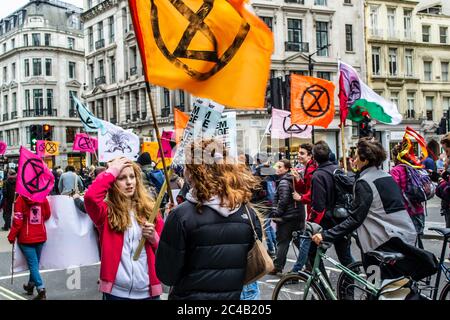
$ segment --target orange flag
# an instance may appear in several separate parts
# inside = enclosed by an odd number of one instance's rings
[[[273,49],[273,35],[264,22],[245,8],[245,0],[183,0],[128,0],[136,37],[139,47],[147,81],[157,85],[172,89],[183,89],[199,97],[209,98],[229,107],[244,108],[263,108]]]
[[[313,125],[327,128],[333,119],[335,111],[334,104],[334,93],[335,87],[333,83],[329,81],[317,78],[310,77],[291,74],[291,123],[303,125]]]
[[[185,129],[188,123],[189,119],[189,115],[186,114],[180,110],[176,108],[174,108],[174,126],[176,137],[176,143],[178,144],[182,137],[184,129]]]

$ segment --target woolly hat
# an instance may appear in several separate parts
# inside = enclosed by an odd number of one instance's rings
[[[139,165],[143,166],[152,164],[152,160],[149,153],[147,152],[145,152],[141,154],[136,161]]]

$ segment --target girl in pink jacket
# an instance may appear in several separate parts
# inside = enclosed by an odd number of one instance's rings
[[[163,221],[159,214],[154,224],[149,222],[154,203],[148,195],[142,182],[140,168],[128,159],[121,157],[110,162],[107,170],[98,176],[93,182],[85,194],[85,208],[99,231],[101,251],[100,284],[100,290],[103,294],[103,300],[139,300],[158,299],[162,292],[162,288],[155,271],[155,255],[163,225]],[[142,236],[146,239],[145,248],[141,253],[138,260],[134,262],[133,257]]]

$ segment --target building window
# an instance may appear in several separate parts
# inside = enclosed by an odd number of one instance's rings
[[[47,89],[47,108],[48,112],[47,115],[52,115],[53,105],[53,90],[51,89]]]
[[[351,0],[344,0],[344,4],[352,4]]]
[[[443,97],[443,107],[444,115],[448,116],[447,115],[450,110],[450,97]]]
[[[93,88],[94,86],[94,64],[89,64],[88,68],[89,72],[90,87]]]
[[[103,60],[99,60],[98,62],[99,70],[99,76],[102,77],[104,76],[104,62]]]
[[[25,90],[25,108],[26,110],[30,110],[31,108],[31,101],[30,90],[26,89],[28,90]]]
[[[42,70],[41,59],[39,58],[33,58],[33,76],[38,76],[42,75]]]
[[[426,99],[426,116],[427,120],[432,121],[433,121],[433,107],[434,97],[431,97],[427,96]]]
[[[397,92],[391,92],[390,100],[394,105],[398,107],[399,95],[399,93]]]
[[[271,17],[260,17],[263,21],[269,28],[272,32],[273,31],[272,26],[273,28],[273,18]]]
[[[370,26],[372,31],[372,35],[377,36],[379,35],[378,28],[378,14],[379,6],[370,6]]]
[[[327,4],[327,0],[315,0],[314,3],[315,5],[319,5],[326,6]]]
[[[8,95],[4,95],[3,100],[4,114],[7,114],[8,112]]]
[[[98,23],[98,40],[102,40],[104,39],[103,28],[103,23],[102,21]]]
[[[76,49],[75,48],[75,38],[69,37],[68,38],[68,48],[72,50]]]
[[[28,34],[24,34],[23,37],[24,44],[22,45],[26,46],[29,46],[28,38]]]
[[[110,80],[111,83],[115,83],[116,81],[116,72],[115,57],[111,57],[110,60],[110,68],[111,76]]]
[[[51,44],[51,34],[45,33],[44,37],[45,41],[44,39],[45,42],[45,46],[50,46]]]
[[[406,39],[412,39],[412,10],[408,9],[404,9],[404,18],[403,16],[404,24],[404,35]]]
[[[432,62],[430,61],[424,61],[424,79],[427,81],[431,81],[432,79]]]
[[[69,62],[68,67],[69,65],[69,79],[75,79],[76,77],[76,63],[74,62]]]
[[[97,110],[96,115],[98,118],[103,120],[104,118],[104,114],[103,99],[99,99],[98,101],[97,99]]]
[[[387,8],[388,27],[389,36],[392,38],[395,37],[396,29],[395,21],[396,9],[394,8]]]
[[[14,49],[15,47],[15,39],[12,39],[11,42],[11,49]]]
[[[317,72],[317,77],[320,78],[327,80],[329,80],[330,82],[331,78],[331,73],[329,72]]]
[[[389,72],[391,76],[396,76],[397,74],[397,49],[391,48],[389,48]]]
[[[74,101],[73,96],[77,97],[77,91],[69,91],[69,117],[77,117],[76,111],[75,100]]]
[[[46,76],[51,76],[52,74],[52,59],[45,59],[45,64]]]
[[[112,43],[114,42],[115,36],[115,31],[114,16],[110,16],[112,17],[109,17],[109,42]]]
[[[170,108],[170,91],[168,89],[164,88],[164,108]]]
[[[449,63],[447,62],[441,62],[441,71],[442,81],[448,82],[449,80],[449,76],[448,78],[449,72]]]
[[[380,47],[372,47],[372,71],[374,75],[380,75]]]
[[[34,107],[35,115],[42,115],[43,113],[43,90],[41,89],[33,89],[33,95]]]
[[[16,78],[16,63],[12,63],[12,79],[15,80]]]
[[[12,108],[11,112],[15,113],[16,118],[17,116],[17,93],[15,92],[13,93],[12,94]],[[11,118],[13,118],[12,116]]]
[[[30,70],[29,59],[25,59],[24,62],[24,69],[25,77],[29,77],[30,75]]]
[[[448,28],[446,27],[441,27],[439,28],[440,32],[440,43],[443,44],[447,44],[447,38]]]
[[[407,95],[407,117],[410,118],[414,118],[414,114],[415,98],[415,93],[413,92],[408,92]]]
[[[353,51],[353,40],[352,25],[345,25],[346,43],[346,51]]]
[[[8,79],[8,75],[7,66],[4,66],[3,69],[3,83],[7,83]]]
[[[32,36],[32,45],[35,46],[40,46],[41,35],[38,33],[33,33]]]
[[[413,50],[411,49],[405,49],[405,66],[406,76],[410,76],[409,77],[413,76]]]
[[[7,49],[6,43],[7,42],[3,43],[3,52],[5,53]]]
[[[324,48],[317,52],[318,57],[319,56],[328,56],[328,47],[323,48],[323,47],[328,45],[329,44],[328,39],[328,22],[321,22],[317,21],[316,24],[316,33],[317,49]]]
[[[423,42],[429,42],[430,40],[430,26],[427,26],[423,25],[422,28],[422,38]]]
[[[288,42],[293,43],[301,43],[302,41],[302,20],[298,19],[287,19],[288,25]]]
[[[89,52],[93,51],[94,42],[93,41],[93,27],[89,27],[88,30],[88,38],[89,48]]]

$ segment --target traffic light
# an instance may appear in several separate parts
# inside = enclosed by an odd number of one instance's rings
[[[37,140],[42,140],[43,138],[43,126],[41,125],[31,125],[30,128],[30,147],[32,151],[36,151],[36,146]]]
[[[365,137],[373,136],[372,128],[371,128],[370,124],[370,120],[366,115],[363,120],[359,123],[359,136],[360,138]]]
[[[52,140],[52,126],[48,125],[49,124],[45,124],[42,126],[43,134],[43,140],[50,141]]]

